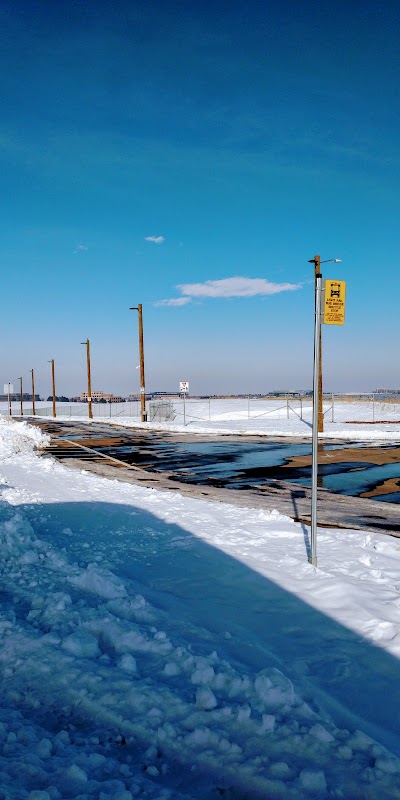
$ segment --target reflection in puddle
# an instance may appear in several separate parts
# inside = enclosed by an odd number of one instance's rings
[[[311,443],[253,442],[224,441],[198,442],[155,442],[148,440],[143,447],[127,444],[97,449],[130,463],[138,463],[162,471],[167,470],[179,475],[180,480],[188,483],[217,485],[227,487],[243,488],[249,485],[262,485],[271,480],[280,480],[306,486],[311,486]],[[375,499],[400,504],[400,461],[393,461],[398,455],[398,448],[393,446],[382,448],[361,446],[357,444],[320,444],[318,448],[319,465],[318,474],[318,486],[344,495],[357,496],[373,492]],[[387,459],[390,463],[375,463],[369,459],[377,453],[380,461]],[[381,485],[390,480],[387,490]],[[342,460],[340,451],[344,451]],[[365,453],[365,460],[361,460]]]

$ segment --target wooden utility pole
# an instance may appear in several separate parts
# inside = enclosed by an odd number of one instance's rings
[[[90,342],[88,338],[87,338],[86,342],[81,343],[86,345],[87,363],[87,391],[88,413],[88,418],[93,419],[92,403],[91,384],[91,375],[90,352]]]
[[[23,394],[22,381],[22,377],[19,378],[20,384],[20,415],[23,416]]]
[[[138,307],[131,307],[130,310],[138,310],[139,343],[140,376],[140,388],[141,410],[141,422],[147,422],[146,404],[145,383],[144,354],[143,324],[142,304],[138,304]]]
[[[34,374],[34,370],[32,367],[31,371],[32,381],[32,415],[35,416],[35,393]]]
[[[52,406],[53,416],[55,419],[56,415],[56,399],[55,378],[55,368],[54,359],[51,359],[49,363],[51,363],[52,367]]]

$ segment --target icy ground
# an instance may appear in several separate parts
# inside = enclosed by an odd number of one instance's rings
[[[33,452],[43,438],[36,428],[0,419],[1,648],[0,798],[4,800],[130,800],[134,798],[225,800],[328,798],[378,800],[400,799],[400,540],[382,535],[319,529],[319,570],[307,564],[309,530],[278,513],[209,502],[109,480],[66,468]]]

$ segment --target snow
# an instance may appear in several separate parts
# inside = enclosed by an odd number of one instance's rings
[[[0,798],[11,800],[129,800],[133,797],[212,800],[340,798],[400,799],[400,599],[400,541],[388,536],[349,530],[319,529],[319,569],[307,563],[308,529],[277,512],[210,502],[91,475],[39,457],[34,448],[44,440],[37,429],[0,418],[0,540],[1,544],[0,669]]]
[[[114,404],[108,412],[108,406],[93,404],[94,421],[121,425],[188,433],[253,435],[262,436],[283,436],[312,438],[312,401],[310,397],[302,399],[295,397],[268,399],[221,399],[211,398],[206,400],[187,398],[184,407],[181,399],[173,399],[174,418],[167,422],[154,420],[141,424],[138,403],[128,403]],[[324,438],[358,441],[400,441],[400,401],[381,400],[369,396],[359,400],[342,397],[324,401]],[[87,420],[87,404],[57,403],[57,418],[61,420]],[[43,405],[37,404],[36,414],[51,417],[52,410],[49,404]],[[27,403],[25,413],[31,413],[31,406]],[[152,406],[148,404],[150,420]],[[3,414],[7,412],[3,403]]]

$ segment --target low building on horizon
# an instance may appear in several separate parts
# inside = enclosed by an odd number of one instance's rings
[[[96,403],[101,402],[116,403],[125,402],[125,398],[115,395],[111,393],[106,393],[102,391],[96,390],[91,392],[91,400]],[[81,402],[88,402],[88,395],[87,391],[81,393],[79,398]]]

